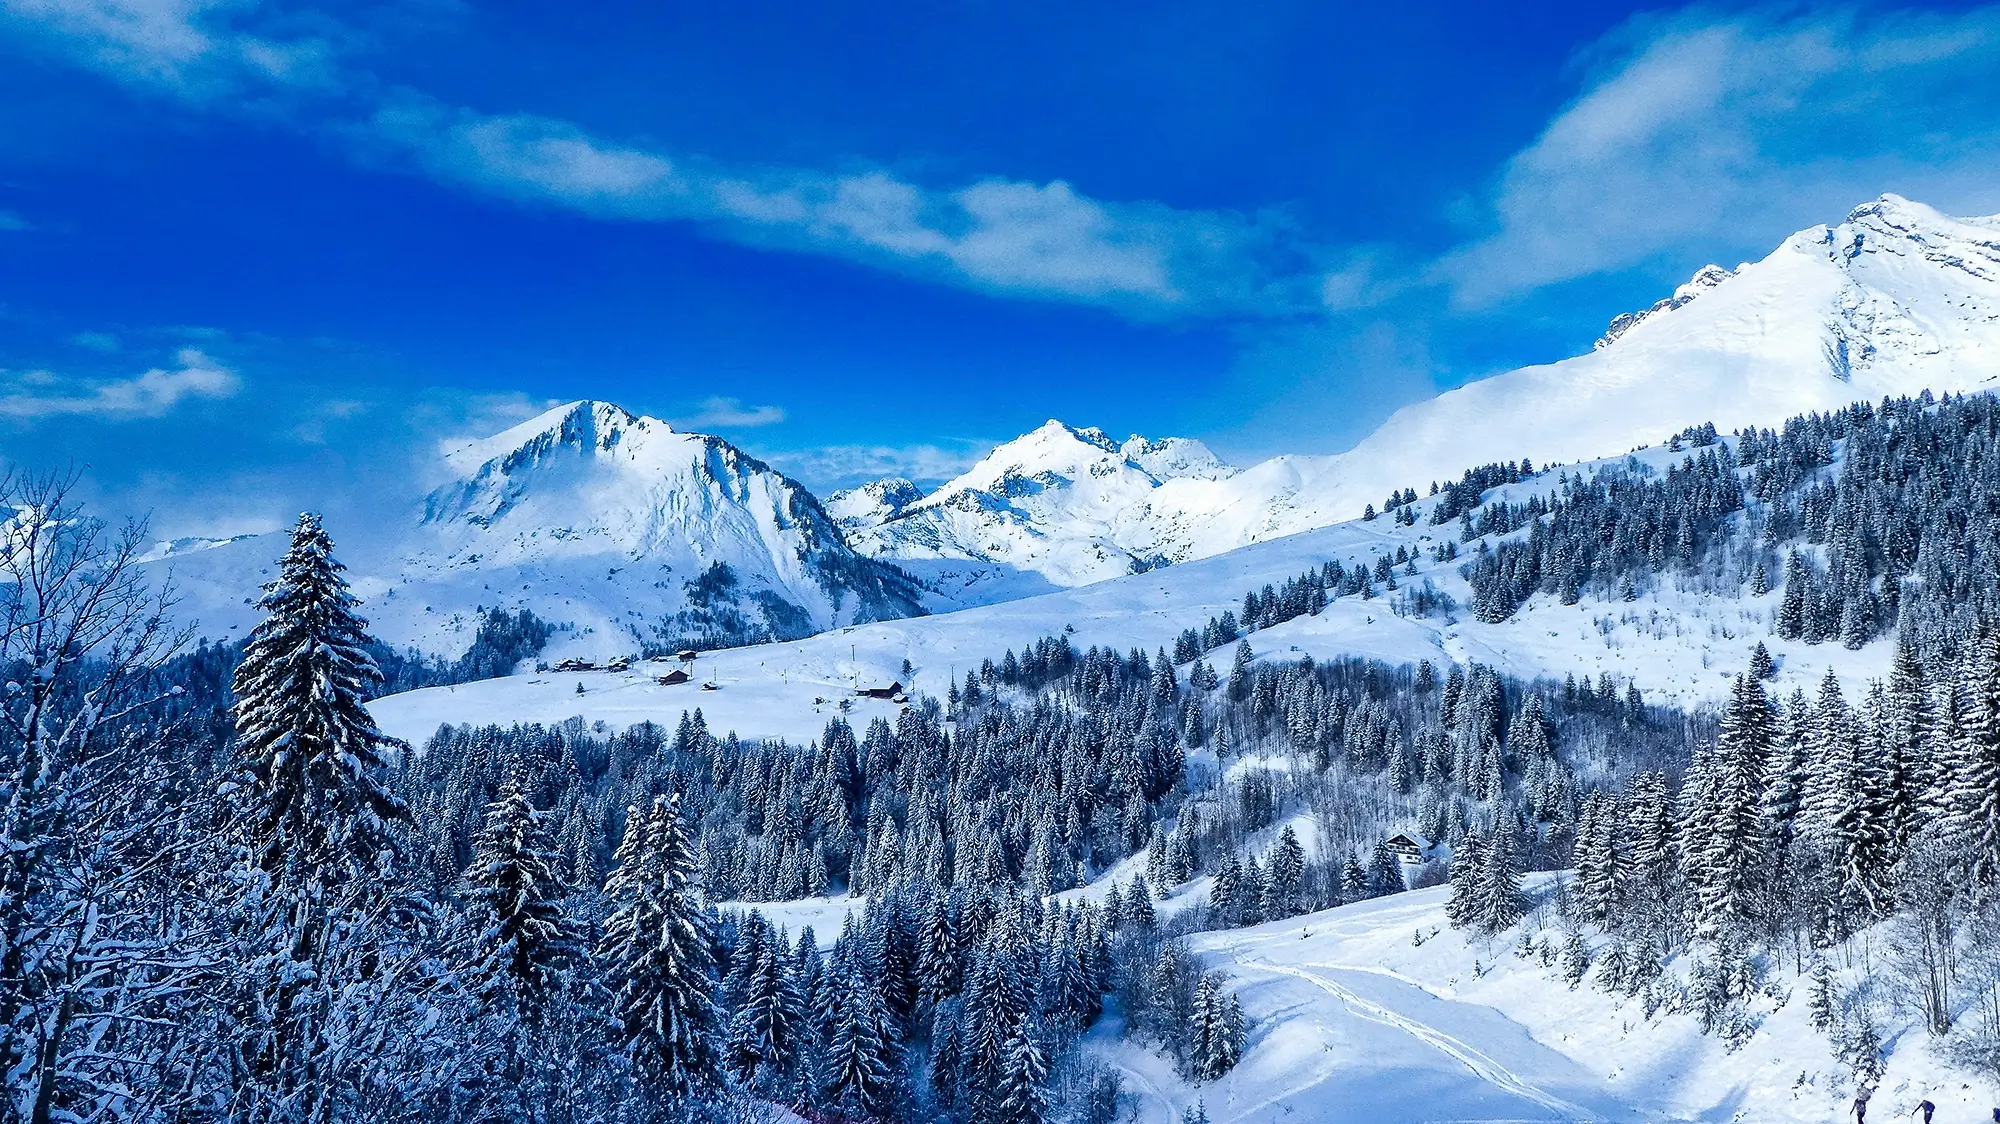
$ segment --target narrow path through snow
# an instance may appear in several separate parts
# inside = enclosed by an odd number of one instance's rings
[[[1545,1042],[1494,1006],[1426,985],[1391,967],[1438,935],[1444,891],[1430,890],[1392,896],[1283,922],[1196,935],[1190,943],[1205,965],[1229,974],[1250,1023],[1250,1037],[1241,1063],[1219,1081],[1191,1089],[1176,1080],[1165,1084],[1184,1105],[1200,1096],[1216,1124],[1440,1124],[1444,1122],[1553,1121],[1607,1124],[1674,1119],[1640,1089],[1622,1085],[1615,1064]],[[1558,1007],[1579,1001],[1557,980],[1532,1001]],[[1465,955],[1454,937],[1421,957]],[[1478,972],[1476,952],[1464,966]]]
[[[1478,1077],[1508,1093],[1536,1103],[1569,1120],[1594,1121],[1605,1119],[1602,1115],[1557,1096],[1525,1080],[1477,1048],[1455,1036],[1361,996],[1340,983],[1333,974],[1346,970],[1332,965],[1286,966],[1256,960],[1238,963],[1240,969],[1281,973],[1303,979],[1338,999],[1346,1010],[1361,1018],[1400,1030],[1438,1051],[1462,1063]]]

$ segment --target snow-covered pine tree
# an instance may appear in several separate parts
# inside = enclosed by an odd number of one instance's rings
[[[1450,892],[1445,911],[1449,923],[1455,927],[1468,927],[1479,921],[1479,889],[1485,862],[1486,842],[1477,831],[1468,829],[1455,849],[1449,870]]]
[[[1185,1030],[1184,1064],[1190,1075],[1198,1081],[1215,1080],[1233,1068],[1240,1058],[1244,1045],[1245,1027],[1239,1000],[1223,989],[1220,977],[1205,972],[1195,980]]]
[[[2000,880],[2000,632],[1976,642],[1962,676],[1959,742],[1945,799],[1946,832],[1965,855],[1974,878],[1988,885]]]
[[[1269,921],[1295,915],[1305,909],[1304,890],[1305,855],[1292,825],[1287,824],[1281,831],[1270,857],[1264,894],[1264,917]]]
[[[1481,868],[1477,882],[1476,921],[1488,933],[1498,932],[1511,926],[1525,914],[1529,903],[1521,885],[1519,830],[1510,813],[1502,815],[1487,842],[1481,857]]]
[[[479,975],[491,988],[509,991],[520,1016],[530,1023],[538,1022],[543,1003],[557,987],[563,974],[584,954],[578,931],[563,908],[565,889],[556,873],[559,860],[545,825],[544,814],[533,807],[518,778],[510,777],[503,785],[497,800],[488,806],[485,823],[474,842],[474,859],[465,873],[467,896],[481,922]]]
[[[1028,1019],[1023,1018],[1004,1046],[1004,1060],[994,1116],[994,1124],[1041,1124],[1046,1119],[1049,1107],[1049,1093],[1046,1085],[1049,1069],[1047,1058]]]
[[[764,944],[744,975],[742,998],[729,1024],[725,1057],[730,1070],[743,1086],[760,1090],[767,1095],[779,1095],[786,1087],[786,1075],[798,1053],[805,1022],[805,1002],[794,981],[779,941]]]
[[[1574,850],[1582,909],[1585,917],[1602,924],[1615,918],[1619,900],[1618,859],[1616,847],[1618,819],[1615,801],[1603,791],[1594,791],[1586,798],[1578,826]]]
[[[1225,850],[1217,864],[1210,891],[1209,904],[1214,923],[1225,927],[1233,927],[1238,924],[1241,913],[1241,866],[1233,850]]]
[[[604,890],[611,905],[599,951],[636,1079],[672,1100],[700,1096],[715,1086],[720,1049],[708,916],[692,882],[692,855],[679,813],[679,797],[657,796],[648,815],[628,807],[625,837],[616,855],[616,867]]]
[[[259,866],[275,874],[288,866],[317,881],[364,875],[384,862],[393,850],[390,823],[406,815],[406,808],[377,775],[395,742],[379,731],[363,704],[381,675],[367,651],[366,627],[317,514],[301,514],[277,576],[258,603],[266,616],[251,634],[234,677],[237,748],[254,776],[245,823]]]
[[[1234,654],[1231,670],[1227,679],[1227,694],[1232,700],[1241,701],[1248,698],[1252,664],[1254,655],[1246,638],[1239,642]]]
[[[1575,990],[1581,983],[1588,971],[1590,964],[1589,953],[1580,930],[1571,929],[1566,936],[1561,952],[1561,968],[1564,980],[1571,990]]]
[[[1141,931],[1150,931],[1156,923],[1157,915],[1153,903],[1151,891],[1143,877],[1135,874],[1124,900],[1124,921]]]
[[[1379,841],[1373,847],[1367,873],[1367,891],[1370,897],[1380,897],[1405,891],[1407,887],[1400,860],[1389,848],[1385,842]]]
[[[842,998],[830,1041],[831,1095],[846,1107],[864,1116],[876,1115],[887,1106],[892,1092],[898,1041],[893,1022],[874,987],[850,969],[841,989]]]
[[[1702,805],[1690,816],[1683,840],[1684,869],[1697,898],[1703,925],[1710,928],[1741,922],[1747,917],[1756,879],[1763,869],[1763,845],[1767,837],[1760,809],[1766,770],[1774,738],[1774,719],[1760,681],[1744,674],[1736,677],[1715,750],[1706,756],[1704,774],[1696,798]]]

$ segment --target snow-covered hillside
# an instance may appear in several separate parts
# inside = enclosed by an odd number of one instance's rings
[[[1722,1036],[1704,1035],[1691,1014],[1645,1015],[1638,1000],[1600,991],[1594,973],[1573,991],[1539,952],[1543,940],[1558,949],[1564,936],[1532,918],[1494,940],[1450,929],[1444,919],[1445,888],[1394,895],[1251,928],[1199,934],[1192,942],[1204,963],[1229,975],[1251,1025],[1248,1048],[1237,1067],[1217,1081],[1195,1086],[1180,1078],[1164,1058],[1117,1040],[1112,1027],[1099,1028],[1086,1047],[1119,1070],[1141,1124],[1174,1124],[1198,1102],[1215,1124],[1329,1124],[1357,1120],[1388,1124],[1446,1119],[1540,1121],[1832,1121],[1844,1118],[1854,1092],[1850,1070],[1807,1017],[1808,980],[1775,970],[1755,1033],[1734,1050]],[[1919,1025],[1902,1034],[1884,1028],[1891,1047],[1870,1111],[1877,1120],[1907,1119],[1926,1097],[1938,1105],[1940,1122],[1985,1120],[1993,1090],[1988,1081],[1938,1059]],[[1880,933],[1857,935],[1850,951],[1857,963],[1882,953]],[[1557,875],[1538,875],[1530,882],[1546,898]],[[1523,930],[1537,951],[1527,959],[1516,954]]]
[[[972,560],[988,569],[960,566],[953,594],[968,604],[1036,591],[1032,577],[1063,587],[1165,562],[1200,558],[1354,517],[1396,489],[1452,479],[1478,464],[1529,458],[1539,465],[1613,456],[1707,421],[1726,431],[1884,396],[1990,388],[2000,376],[2000,217],[1955,219],[1895,195],[1883,195],[1837,224],[1800,231],[1763,259],[1732,271],[1710,265],[1653,307],[1616,318],[1591,353],[1491,377],[1401,410],[1352,450],[1333,456],[1281,455],[1238,472],[1224,469],[1192,441],[1193,460],[1156,465],[1093,432],[1051,424],[1001,448],[973,471],[918,502],[903,488],[894,501],[843,507],[861,551],[884,558]]]
[[[693,684],[661,686],[644,664],[626,672],[527,675],[400,694],[370,704],[381,725],[401,738],[422,740],[444,722],[560,722],[574,715],[620,727],[643,721],[673,724],[684,710],[702,707],[713,729],[753,736],[813,739],[857,686],[895,682],[936,695],[985,660],[1048,635],[1067,634],[1075,647],[1170,648],[1181,631],[1240,607],[1244,592],[1283,582],[1330,559],[1349,567],[1402,551],[1414,557],[1415,576],[1398,567],[1399,592],[1337,598],[1325,610],[1252,633],[1247,638],[1260,659],[1363,657],[1394,663],[1477,663],[1520,677],[1606,674],[1638,684],[1652,700],[1695,706],[1724,697],[1755,643],[1765,642],[1781,669],[1772,691],[1811,690],[1828,668],[1854,682],[1886,674],[1893,645],[1881,640],[1857,650],[1776,638],[1769,625],[1780,595],[1715,597],[1663,585],[1635,603],[1535,598],[1504,622],[1483,623],[1464,610],[1472,595],[1457,560],[1437,563],[1427,552],[1457,535],[1455,522],[1433,527],[1428,497],[1414,505],[1416,523],[1354,520],[1158,570],[961,611],[846,628],[798,641],[713,652],[698,665],[720,685],[708,692]],[[1458,603],[1458,610],[1424,617],[1397,615],[1396,599],[1427,581]],[[1554,471],[1488,492],[1488,500],[1521,503],[1558,486]],[[1593,462],[1573,471],[1594,472],[1636,461],[1659,469],[1685,455],[1658,448],[1630,457]],[[889,701],[850,698],[851,722],[895,714]]]
[[[899,572],[853,553],[835,523],[805,488],[717,437],[684,433],[606,403],[577,401],[445,454],[454,479],[430,492],[410,513],[392,499],[386,528],[357,529],[356,549],[342,552],[377,634],[394,643],[452,655],[470,643],[478,607],[527,608],[564,630],[551,652],[607,656],[715,636],[739,643],[760,638],[792,639],[839,626],[918,613],[920,593]],[[247,603],[283,546],[281,534],[157,551],[159,565],[171,567],[193,613],[211,635],[241,633],[253,621]]]

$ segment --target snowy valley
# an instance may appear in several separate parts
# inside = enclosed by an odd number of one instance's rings
[[[820,498],[729,442],[584,400],[443,453],[446,484],[390,504],[350,551],[315,516],[271,535],[116,544],[90,539],[59,494],[16,497],[14,588],[31,588],[36,560],[90,551],[122,637],[109,664],[22,678],[35,708],[92,717],[156,682],[175,723],[117,726],[116,775],[173,779],[171,814],[124,787],[60,847],[184,859],[204,886],[283,929],[291,902],[333,900],[351,921],[312,930],[326,974],[261,973],[241,926],[193,908],[202,962],[252,964],[200,1033],[291,1057],[294,1000],[339,1041],[377,1044],[327,1058],[342,1088],[505,1089],[527,1119],[585,1119],[589,1099],[773,1119],[1180,1124],[1447,1120],[1826,1121],[1869,1102],[1882,1120],[1934,1103],[1946,1121],[1984,1119],[2000,1087],[2000,640],[2000,475],[2000,219],[1955,219],[1888,195],[1734,270],[1711,267],[1652,308],[1619,318],[1590,353],[1485,379],[1399,411],[1352,451],[1229,466],[1197,439],[1113,436],[1051,420],[932,490],[894,478]],[[157,906],[148,861],[131,864],[114,940],[141,940]],[[207,644],[174,653],[153,597],[169,575]],[[296,1061],[230,1072],[275,1098],[312,1098]],[[175,1010],[187,985],[168,964],[133,1003]],[[598,1048],[609,1020],[670,1028],[618,1052]],[[352,788],[323,806],[286,788],[325,774]],[[393,661],[412,689],[383,694],[370,666]],[[191,1055],[212,1082],[234,1055],[220,1047]],[[335,872],[296,885],[295,847]],[[243,814],[234,851],[205,825]]]

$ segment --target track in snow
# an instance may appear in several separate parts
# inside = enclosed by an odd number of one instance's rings
[[[1380,1003],[1363,998],[1325,974],[1308,969],[1343,970],[1335,965],[1285,966],[1262,961],[1239,962],[1241,969],[1279,973],[1302,979],[1339,1000],[1348,1011],[1365,1020],[1398,1029],[1464,1065],[1483,1080],[1512,1095],[1541,1105],[1566,1120],[1599,1121],[1605,1117],[1553,1094],[1524,1079],[1469,1043],[1415,1018],[1397,1012]]]

